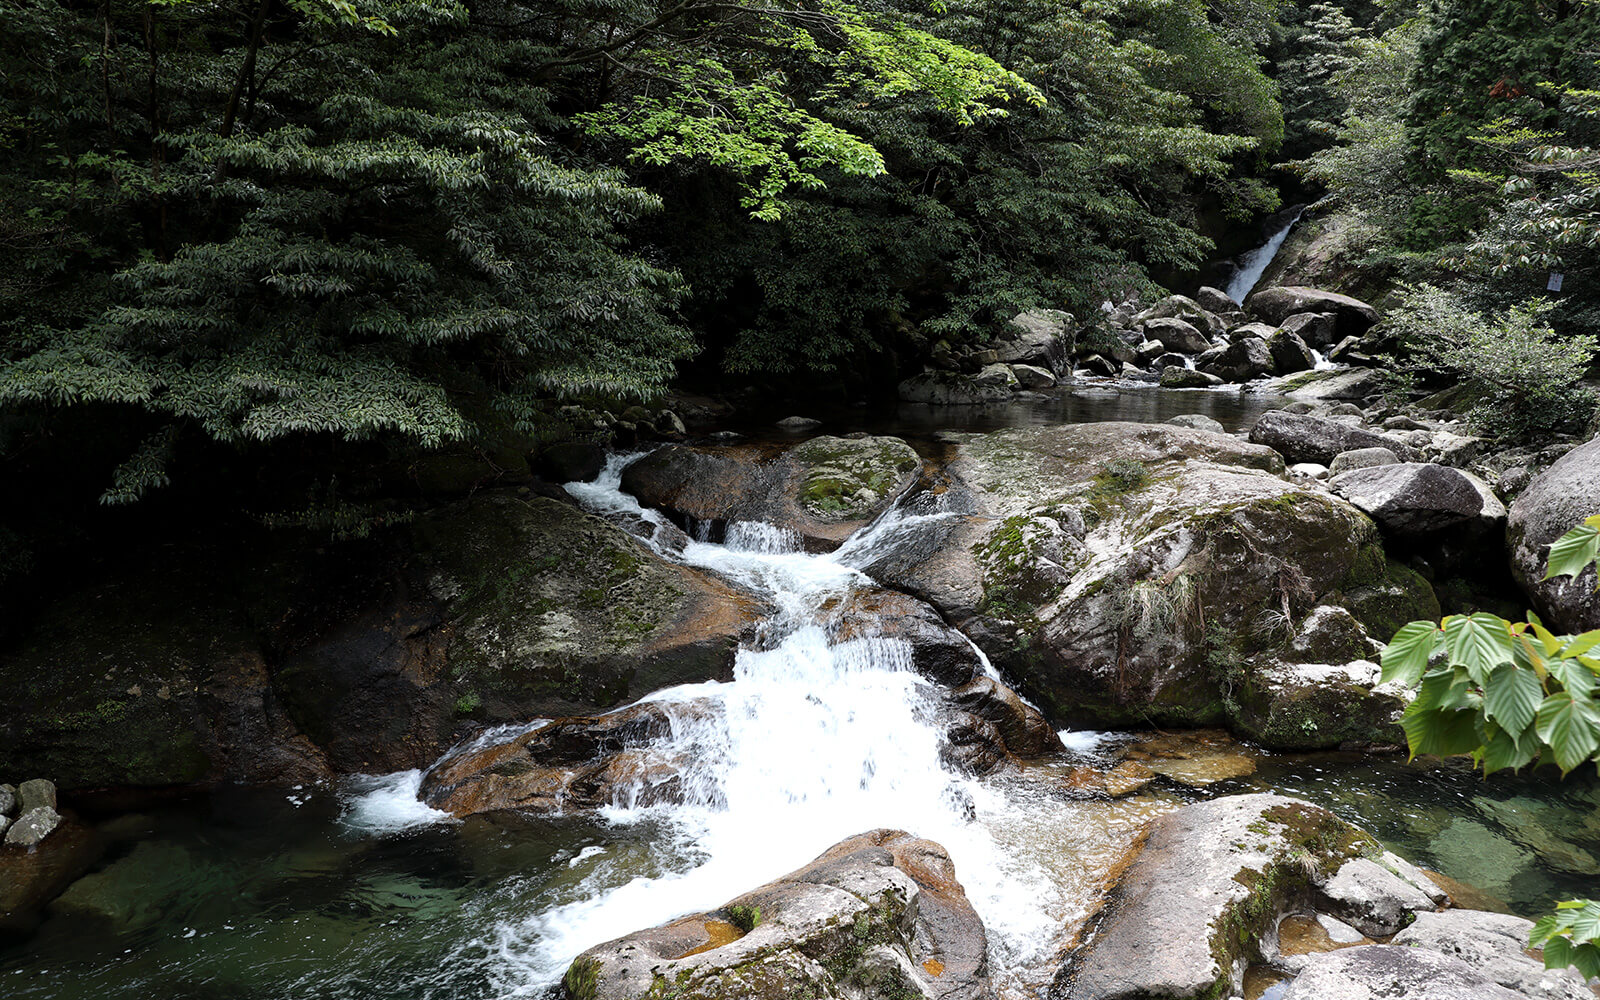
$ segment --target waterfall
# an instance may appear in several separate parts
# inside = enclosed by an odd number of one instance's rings
[[[577,896],[534,913],[508,917],[493,937],[467,950],[494,958],[487,970],[497,996],[538,996],[583,949],[695,910],[709,909],[807,863],[837,841],[877,827],[902,828],[945,845],[989,933],[997,976],[1048,966],[1064,924],[1078,915],[1030,849],[1056,841],[1061,802],[1026,795],[948,771],[941,765],[936,687],[913,670],[911,644],[881,635],[831,642],[826,618],[855,591],[874,584],[858,565],[921,522],[957,516],[940,510],[892,510],[834,554],[805,554],[793,534],[769,525],[732,522],[721,545],[690,538],[679,550],[661,547],[665,557],[713,571],[758,592],[777,609],[760,648],[739,651],[732,682],[683,685],[644,698],[667,709],[673,728],[652,750],[681,764],[687,802],[642,807],[623,801],[604,811],[604,820],[616,828],[655,823],[674,844],[682,863],[652,875],[592,877]],[[566,487],[584,506],[628,524],[649,543],[667,523],[620,490],[621,470],[635,455],[614,457],[596,482]]]
[[[1295,210],[1281,226],[1259,247],[1246,253],[1239,258],[1238,269],[1230,279],[1225,291],[1234,301],[1242,303],[1251,292],[1275,257],[1284,241],[1305,210],[1303,206]]]

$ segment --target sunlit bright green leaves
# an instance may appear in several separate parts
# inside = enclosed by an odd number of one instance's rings
[[[1574,966],[1587,978],[1600,977],[1600,949],[1593,943],[1600,934],[1600,902],[1589,900],[1574,900],[1558,903],[1556,912],[1545,916],[1536,922],[1530,936],[1530,947],[1543,948],[1545,968],[1556,969]]]
[[[1432,656],[1444,648],[1444,632],[1433,622],[1419,621],[1403,626],[1381,653],[1382,681],[1397,681],[1409,687],[1417,685],[1421,680]]]

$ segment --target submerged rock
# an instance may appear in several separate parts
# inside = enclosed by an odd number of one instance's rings
[[[1055,993],[1065,1000],[1200,1000],[1238,992],[1246,963],[1271,957],[1278,918],[1345,874],[1351,864],[1405,864],[1385,853],[1372,837],[1317,806],[1277,795],[1257,794],[1229,797],[1190,805],[1152,821],[1144,847],[1122,872],[1093,934],[1057,975]],[[1395,885],[1405,889],[1408,900],[1419,889],[1397,874]]]
[[[805,867],[733,900],[717,910],[696,914],[589,949],[572,963],[563,982],[565,1000],[639,1000],[668,995],[692,996],[704,1000],[749,1000],[754,997],[873,996],[912,1000],[979,1000],[991,994],[983,923],[966,898],[948,854],[941,846],[900,831],[878,830],[842,841]]]

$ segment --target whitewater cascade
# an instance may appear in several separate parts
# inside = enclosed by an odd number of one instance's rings
[[[1300,219],[1306,209],[1302,208],[1293,212],[1277,231],[1272,234],[1264,244],[1242,255],[1238,260],[1238,268],[1230,279],[1225,290],[1228,296],[1241,304],[1260,280],[1265,271],[1277,254],[1287,236]]]
[[[707,909],[799,867],[847,836],[880,827],[902,828],[945,845],[989,933],[996,972],[1044,967],[1079,901],[1065,897],[1038,852],[1048,849],[1061,856],[1061,804],[953,773],[941,766],[935,686],[912,669],[912,648],[905,640],[870,635],[830,642],[824,607],[837,607],[852,591],[875,585],[859,568],[921,521],[954,515],[909,504],[888,513],[832,554],[804,554],[797,535],[769,525],[735,522],[720,545],[686,537],[656,512],[643,509],[619,488],[623,469],[634,456],[615,456],[595,482],[567,484],[568,491],[588,509],[626,523],[667,557],[716,572],[757,592],[777,608],[757,648],[739,651],[731,683],[684,684],[643,698],[666,708],[673,730],[651,750],[679,763],[689,792],[686,804],[640,806],[619,801],[602,814],[613,829],[654,823],[674,860],[654,875],[633,875],[623,866],[599,866],[563,902],[499,923],[492,937],[465,951],[487,957],[486,970],[496,996],[535,996],[557,981],[573,958],[586,948],[689,912]],[[416,793],[411,776],[395,776],[382,794]]]

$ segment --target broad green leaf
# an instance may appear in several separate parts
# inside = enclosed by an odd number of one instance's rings
[[[1488,715],[1514,734],[1519,734],[1532,722],[1544,697],[1545,693],[1537,677],[1530,671],[1505,663],[1493,670],[1484,686],[1484,706]]]
[[[1452,664],[1464,665],[1475,682],[1482,684],[1493,669],[1503,663],[1512,662],[1513,646],[1509,623],[1495,615],[1480,612],[1470,615],[1459,615],[1446,618],[1444,626],[1444,643]]]
[[[1567,938],[1558,935],[1550,937],[1543,942],[1543,956],[1546,969],[1561,969],[1569,967],[1572,961],[1573,945]]]
[[[1551,544],[1545,579],[1563,576],[1579,576],[1600,556],[1600,529],[1586,522],[1563,535]]]
[[[1401,724],[1407,736],[1411,757],[1426,754],[1444,757],[1473,752],[1480,746],[1476,714],[1470,711],[1440,710],[1413,711],[1414,705],[1402,717]]]
[[[1547,664],[1550,674],[1558,680],[1566,690],[1578,696],[1587,698],[1592,695],[1596,685],[1596,673],[1579,659],[1555,659]]]
[[[1585,943],[1574,947],[1570,958],[1570,962],[1587,980],[1600,976],[1600,951],[1593,943]]]
[[[1583,633],[1575,637],[1561,648],[1560,655],[1566,658],[1576,657],[1588,652],[1600,643],[1600,629]]]
[[[1442,645],[1443,633],[1435,623],[1427,621],[1414,621],[1402,627],[1381,653],[1382,680],[1386,682],[1398,680],[1407,687],[1416,686],[1422,678],[1431,657]]]
[[[1554,760],[1564,773],[1569,772],[1589,758],[1600,745],[1600,715],[1586,697],[1575,697],[1569,692],[1559,692],[1546,698],[1539,708],[1536,719],[1537,734],[1551,749]]]
[[[1520,740],[1501,728],[1485,744],[1479,756],[1479,761],[1486,775],[1502,770],[1516,770],[1527,765],[1537,758],[1540,745],[1531,733],[1524,733]]]
[[[1571,938],[1576,944],[1591,941],[1600,936],[1600,904],[1592,900],[1577,900],[1584,905],[1576,908],[1576,917],[1569,927]]]

